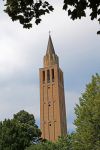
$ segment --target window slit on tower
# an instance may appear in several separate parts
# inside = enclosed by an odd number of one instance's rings
[[[47,82],[50,83],[50,70],[47,70]]]
[[[43,71],[43,83],[45,83],[45,71]]]
[[[54,82],[54,69],[52,69],[52,82]]]

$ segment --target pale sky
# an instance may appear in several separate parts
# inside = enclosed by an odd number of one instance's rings
[[[100,27],[97,21],[91,21],[89,17],[81,20],[73,21],[68,17],[66,12],[62,10],[62,1],[60,0],[59,3],[55,0],[55,2],[52,0],[48,0],[55,5],[55,9],[53,13],[44,16],[42,21],[37,27],[33,22],[33,28],[29,30],[27,29],[23,29],[22,25],[17,22],[12,22],[10,18],[3,11],[3,6],[0,0],[0,112],[1,112],[0,116],[0,120],[4,120],[6,118],[12,118],[13,114],[23,109],[30,113],[34,114],[36,121],[39,126],[40,112],[40,104],[39,93],[40,95],[39,86],[39,68],[43,68],[43,56],[45,55],[47,46],[48,38],[48,33],[51,29],[51,35],[55,50],[56,53],[59,57],[60,62],[60,66],[62,69],[64,74],[65,96],[66,100],[67,122],[68,130],[69,132],[74,130],[73,121],[75,119],[74,110],[75,104],[78,103],[81,93],[85,91],[85,86],[90,80],[92,75],[96,73],[100,73],[100,37],[96,33]]]

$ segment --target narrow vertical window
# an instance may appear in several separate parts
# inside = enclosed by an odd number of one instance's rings
[[[54,69],[52,69],[52,82],[54,82]]]
[[[50,83],[50,70],[47,70],[47,82]]]
[[[45,71],[43,71],[43,83],[45,83]]]

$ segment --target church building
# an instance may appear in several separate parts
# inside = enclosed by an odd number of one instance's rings
[[[43,68],[40,69],[40,126],[42,134],[42,138],[45,139],[55,142],[57,140],[59,136],[63,136],[67,134],[66,115],[65,99],[64,92],[64,86],[63,73],[59,66],[59,58],[55,52],[51,37],[49,34],[49,38],[47,47],[46,54],[43,59]]]

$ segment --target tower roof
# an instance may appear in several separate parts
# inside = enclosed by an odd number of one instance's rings
[[[57,64],[59,67],[59,59],[55,52],[52,41],[50,34],[49,35],[49,36],[47,48],[46,55],[44,57],[44,67],[46,67]]]
[[[50,34],[49,37],[47,49],[46,54],[55,54],[54,46],[53,45],[52,40]]]

